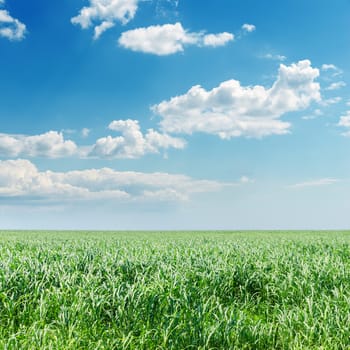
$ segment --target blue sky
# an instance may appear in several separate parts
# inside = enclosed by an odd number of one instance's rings
[[[349,228],[350,161],[349,24],[350,1],[342,0],[331,3],[325,0],[263,1],[125,0],[78,0],[57,2],[0,0],[0,219],[2,228],[83,229],[308,229]]]

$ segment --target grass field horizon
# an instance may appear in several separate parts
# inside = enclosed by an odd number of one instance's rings
[[[347,349],[350,343],[350,231],[33,231],[7,231],[0,231],[0,348],[7,349]]]

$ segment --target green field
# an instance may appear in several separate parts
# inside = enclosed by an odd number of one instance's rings
[[[108,232],[17,232],[3,231],[0,235],[0,349],[212,349],[350,349],[350,232]]]

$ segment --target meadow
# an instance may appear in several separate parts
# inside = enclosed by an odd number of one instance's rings
[[[81,232],[1,231],[0,236],[0,349],[239,349],[350,349],[350,232],[124,232]]]

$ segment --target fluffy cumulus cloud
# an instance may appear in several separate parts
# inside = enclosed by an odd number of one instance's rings
[[[21,135],[0,134],[0,156],[5,157],[43,157],[54,158],[71,156],[77,153],[77,146],[73,141],[65,140],[63,134],[55,131],[50,131],[43,134],[31,136]]]
[[[227,186],[238,185],[234,183],[228,184],[206,180],[197,180],[184,175],[163,173],[120,172],[107,168],[63,172],[39,171],[33,163],[27,160],[14,160],[0,161],[0,196],[2,200],[14,199],[35,201],[42,200],[48,201],[79,200],[99,200],[138,201],[149,200],[163,201],[186,200],[196,193],[218,191]]]
[[[290,123],[281,121],[280,117],[286,113],[306,109],[314,101],[320,101],[320,85],[315,80],[319,75],[319,70],[312,67],[310,60],[304,60],[288,66],[281,64],[278,76],[272,87],[268,88],[259,85],[243,87],[238,80],[225,81],[215,88],[209,91],[198,85],[191,88],[186,94],[177,96],[152,107],[152,109],[161,119],[160,125],[164,132],[173,133],[191,134],[195,132],[214,134],[224,139],[241,136],[258,138],[273,134],[285,134],[289,132]]]
[[[150,153],[158,153],[162,150],[166,150],[170,148],[183,149],[186,144],[184,140],[150,129],[147,130],[146,134],[143,135],[138,120],[117,120],[110,123],[109,128],[110,130],[121,133],[121,136],[117,136],[115,137],[109,136],[98,139],[95,144],[88,153],[88,156],[102,158],[137,158]]]
[[[84,7],[80,10],[79,14],[71,19],[71,23],[79,25],[84,29],[94,26],[94,38],[96,39],[100,37],[100,35],[108,29],[114,26],[116,22],[120,22],[124,24],[128,23],[135,15],[138,8],[138,4],[139,0],[89,0],[89,6]]]
[[[6,38],[10,40],[21,40],[24,38],[26,30],[26,25],[10,15],[8,11],[3,9],[0,9],[0,36]],[[3,0],[1,1],[0,2],[0,7],[4,5],[5,1]]]
[[[226,32],[215,34],[206,34],[203,32],[190,32],[184,29],[181,23],[176,23],[174,24],[156,25],[143,28],[138,28],[124,32],[119,39],[119,45],[127,49],[135,51],[158,55],[160,56],[169,55],[184,51],[185,46],[191,45],[216,47],[225,45],[229,42],[234,40],[234,35]]]
[[[341,116],[338,123],[338,126],[342,127],[347,129],[347,131],[341,134],[344,136],[350,137],[350,111],[347,111],[345,115]]]

